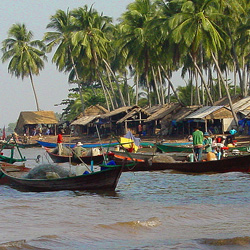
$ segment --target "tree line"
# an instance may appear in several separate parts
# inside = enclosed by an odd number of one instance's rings
[[[237,120],[232,104],[231,96],[239,92],[243,97],[249,94],[250,41],[250,0],[136,0],[128,5],[126,10],[119,19],[116,25],[111,18],[100,13],[91,6],[85,6],[66,11],[60,10],[50,17],[46,32],[42,40],[33,40],[33,33],[27,30],[26,24],[17,23],[12,25],[8,32],[8,38],[2,42],[2,62],[9,61],[8,68],[9,73],[19,78],[29,77],[33,89],[37,110],[40,110],[32,75],[37,75],[44,67],[44,63],[47,59],[47,54],[53,52],[52,61],[58,70],[68,74],[68,81],[77,87],[71,89],[67,99],[63,100],[61,104],[65,104],[64,114],[69,120],[84,111],[87,107],[98,103],[110,110],[120,107],[134,104],[143,106],[148,105],[165,104],[175,100],[183,105],[212,105],[223,96],[227,96],[235,120]],[[171,77],[177,72],[186,80],[186,86],[176,86]]]

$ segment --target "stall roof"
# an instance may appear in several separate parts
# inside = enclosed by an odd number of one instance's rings
[[[176,111],[182,106],[178,103],[169,103],[171,104],[166,104],[164,105],[154,113],[145,120],[145,122],[151,122],[149,121],[159,120],[163,118],[167,115],[173,112],[174,111]]]
[[[139,106],[135,105],[133,106],[126,106],[119,108],[116,109],[112,111],[105,114],[101,115],[101,118],[104,118],[102,119],[117,115],[118,114],[125,112],[127,113],[131,110]]]
[[[128,119],[133,117],[135,115],[139,113],[143,113],[147,115],[145,116],[150,116],[150,115],[145,109],[138,107],[137,107],[132,110],[122,118],[121,119],[117,121],[117,124],[121,123]]]
[[[184,119],[206,119],[206,117],[210,115],[214,112],[218,110],[224,108],[222,109],[229,110],[227,109],[222,106],[205,106],[201,108],[192,113],[185,117],[187,118]]]
[[[85,116],[78,119],[72,122],[70,125],[82,125],[82,126],[86,125],[91,122],[97,118],[101,117],[99,116],[101,115],[93,115],[91,116]]]
[[[174,120],[178,122],[179,121],[184,120],[187,116],[195,111],[201,107],[199,106],[189,106],[187,107],[183,107],[176,113],[172,116],[172,120]]]

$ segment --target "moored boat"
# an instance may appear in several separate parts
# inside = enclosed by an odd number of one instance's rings
[[[50,178],[36,179],[26,178],[28,172],[19,170],[13,171],[13,166],[9,165],[5,165],[4,162],[1,166],[2,179],[6,185],[8,185],[20,191],[42,192],[47,191],[76,190],[115,190],[123,168],[124,164],[118,165],[100,165],[101,170],[96,172],[92,172],[85,174],[63,177]]]
[[[102,163],[104,159],[104,155],[103,154],[93,155],[87,155],[79,157],[73,157],[73,155],[72,154],[68,155],[59,155],[55,153],[53,153],[54,149],[46,148],[45,149],[46,151],[52,160],[56,163],[60,163],[69,162],[78,164],[83,162],[87,164],[92,164],[90,163],[96,164],[100,164]]]
[[[237,172],[246,172],[246,173],[250,172],[250,155],[246,155],[234,156],[226,158],[219,160],[208,161],[192,162],[163,162],[160,158],[156,159],[151,159],[143,160],[134,158],[124,157],[117,155],[113,155],[115,162],[121,162],[125,161],[131,162],[135,162],[135,166],[132,168],[124,168],[123,171],[147,171],[170,170],[174,170],[182,172],[193,173],[214,173]]]

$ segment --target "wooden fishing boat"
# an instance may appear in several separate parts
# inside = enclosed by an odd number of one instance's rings
[[[45,148],[46,151],[52,160],[52,161],[56,163],[60,163],[69,162],[78,164],[83,162],[90,165],[91,163],[96,164],[98,165],[102,163],[104,159],[104,155],[103,154],[97,155],[88,155],[80,157],[73,157],[71,153],[71,155],[60,155],[53,153],[53,151],[54,149],[49,148]]]
[[[96,143],[92,144],[83,144],[82,147],[87,148],[104,147],[112,147],[120,144],[118,143],[102,143],[104,144]],[[53,148],[57,147],[57,143],[53,143],[44,141],[37,140],[38,143],[43,147],[49,148]],[[71,148],[75,147],[77,145],[74,143],[63,143],[63,146]]]
[[[20,170],[13,171],[13,167],[9,165],[1,165],[2,178],[4,183],[20,191],[42,192],[47,191],[76,190],[115,190],[122,171],[124,165],[100,165],[101,169],[100,171],[74,176],[65,177],[61,178],[37,179],[28,179],[23,176],[28,173]]]
[[[184,161],[188,159],[188,153],[179,152],[163,153],[142,153],[138,152],[134,153],[129,152],[117,151],[111,150],[109,154],[110,155],[115,154],[113,155],[118,155],[124,157],[130,157],[136,159],[148,160],[152,158],[153,157],[164,155],[170,156],[171,157],[176,161]]]
[[[160,162],[159,159],[155,162],[154,159],[149,159],[143,160],[134,158],[124,157],[117,155],[113,155],[114,159],[117,163],[126,161],[128,162],[135,162],[135,166],[131,168],[124,168],[123,171],[146,171],[169,170],[173,170],[182,172],[193,173],[214,173],[237,172],[246,172],[246,173],[250,172],[250,155],[246,155],[234,156],[226,158],[219,160],[210,161],[192,162]]]
[[[193,151],[193,147],[192,145],[186,146],[178,146],[172,145],[160,144],[156,144],[157,148],[163,152],[167,153],[170,152],[181,152],[192,153]],[[223,147],[230,152],[234,150],[239,150],[241,152],[250,152],[250,147],[248,146],[238,146],[234,147]]]
[[[18,158],[13,158],[13,156],[7,157],[9,156],[1,155],[0,153],[0,162],[4,162],[11,163],[11,164],[17,162],[22,162],[26,161],[26,160],[25,156],[24,158],[16,159]]]

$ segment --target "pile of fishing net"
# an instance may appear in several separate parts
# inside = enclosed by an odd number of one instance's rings
[[[70,170],[68,170],[62,167],[57,165],[46,164],[42,164],[40,165],[35,167],[31,170],[29,172],[27,175],[23,176],[23,178],[32,179],[44,179],[68,177],[70,174]]]
[[[159,163],[172,163],[176,162],[173,157],[170,156],[165,154],[159,154],[161,155],[154,156],[152,162]]]
[[[72,154],[72,150],[69,148],[63,146],[62,149],[62,155],[67,156],[73,155]],[[54,148],[51,152],[51,153],[56,154],[58,154],[59,150],[58,152],[58,147]]]

